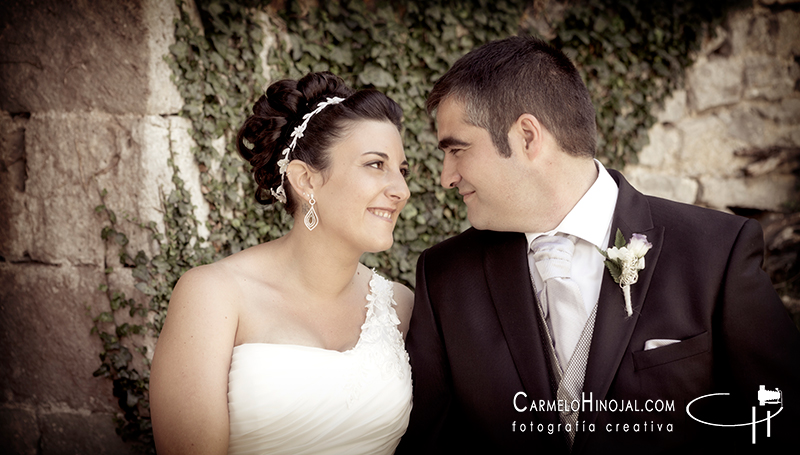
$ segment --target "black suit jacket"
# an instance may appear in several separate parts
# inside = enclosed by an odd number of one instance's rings
[[[793,438],[792,432],[800,421],[800,337],[762,268],[763,236],[756,221],[644,195],[634,190],[618,172],[609,170],[620,188],[610,236],[619,228],[628,240],[633,233],[645,234],[654,247],[645,255],[646,265],[631,289],[633,316],[626,317],[621,287],[605,272],[598,303],[595,327],[584,382],[585,398],[591,397],[593,407],[583,403],[572,453],[691,453],[717,449],[764,450]],[[409,428],[397,453],[568,453],[556,411],[547,407],[556,400],[530,279],[524,234],[470,230],[426,250],[418,261],[416,301],[407,341],[414,384],[414,404]],[[696,398],[715,393],[730,393],[702,398],[691,406],[692,415],[711,423],[748,423],[754,403],[760,420],[769,406],[774,415],[778,405],[757,406],[756,396],[760,385],[783,391],[784,409],[771,422],[771,438],[766,438],[766,422],[756,425],[756,445],[751,444],[751,427],[721,428],[699,423],[687,415],[686,406]],[[649,339],[683,340],[676,344],[645,351],[644,344]]]

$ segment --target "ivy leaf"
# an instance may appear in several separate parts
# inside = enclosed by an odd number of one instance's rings
[[[328,56],[334,62],[344,66],[348,66],[348,67],[353,65],[353,57],[352,52],[350,48],[345,46],[336,46],[331,49]]]
[[[151,296],[156,295],[158,291],[156,291],[146,283],[142,282],[140,282],[135,284],[135,288],[146,295]]]
[[[114,322],[113,316],[111,313],[107,312],[102,312],[94,319],[96,320],[94,321],[107,323]]]
[[[387,87],[396,85],[396,82],[392,74],[376,65],[370,63],[365,66],[363,71],[358,75],[359,82],[365,85],[373,85],[376,87]]]
[[[127,244],[128,240],[127,236],[123,233],[117,232],[115,236],[115,241],[118,245],[123,246]]]
[[[189,47],[187,43],[183,41],[178,41],[174,44],[169,46],[169,50],[178,60],[182,60],[187,58],[189,53]]]

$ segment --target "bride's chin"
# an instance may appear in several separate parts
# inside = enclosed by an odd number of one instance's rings
[[[371,248],[370,248],[365,252],[372,253],[379,253],[388,250],[392,246],[394,242],[393,238],[391,239],[380,243],[375,245]]]

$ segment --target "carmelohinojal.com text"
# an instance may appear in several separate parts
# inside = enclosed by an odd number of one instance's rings
[[[675,408],[674,400],[655,400],[649,399],[641,403],[635,400],[594,400],[591,392],[587,398],[585,394],[581,393],[581,399],[570,400],[532,400],[527,404],[527,393],[520,391],[514,395],[513,406],[517,412],[557,412],[561,413],[570,412],[674,412]],[[563,431],[572,432],[574,427],[574,432],[596,432],[596,424],[578,420],[574,425],[558,423],[558,424],[531,423],[512,421],[512,432],[534,432],[551,434]],[[672,432],[674,428],[672,423],[656,423],[652,420],[633,423],[608,423],[600,428],[607,432],[658,432],[663,431]]]

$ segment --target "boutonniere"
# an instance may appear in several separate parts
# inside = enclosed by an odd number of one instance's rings
[[[615,246],[605,251],[598,248],[598,251],[607,259],[603,262],[610,272],[615,282],[619,284],[623,291],[625,302],[625,309],[628,316],[632,316],[632,311],[630,291],[630,286],[638,281],[638,272],[645,268],[645,261],[644,257],[653,245],[647,241],[646,235],[634,233],[627,245],[621,231],[617,229],[615,241]]]

